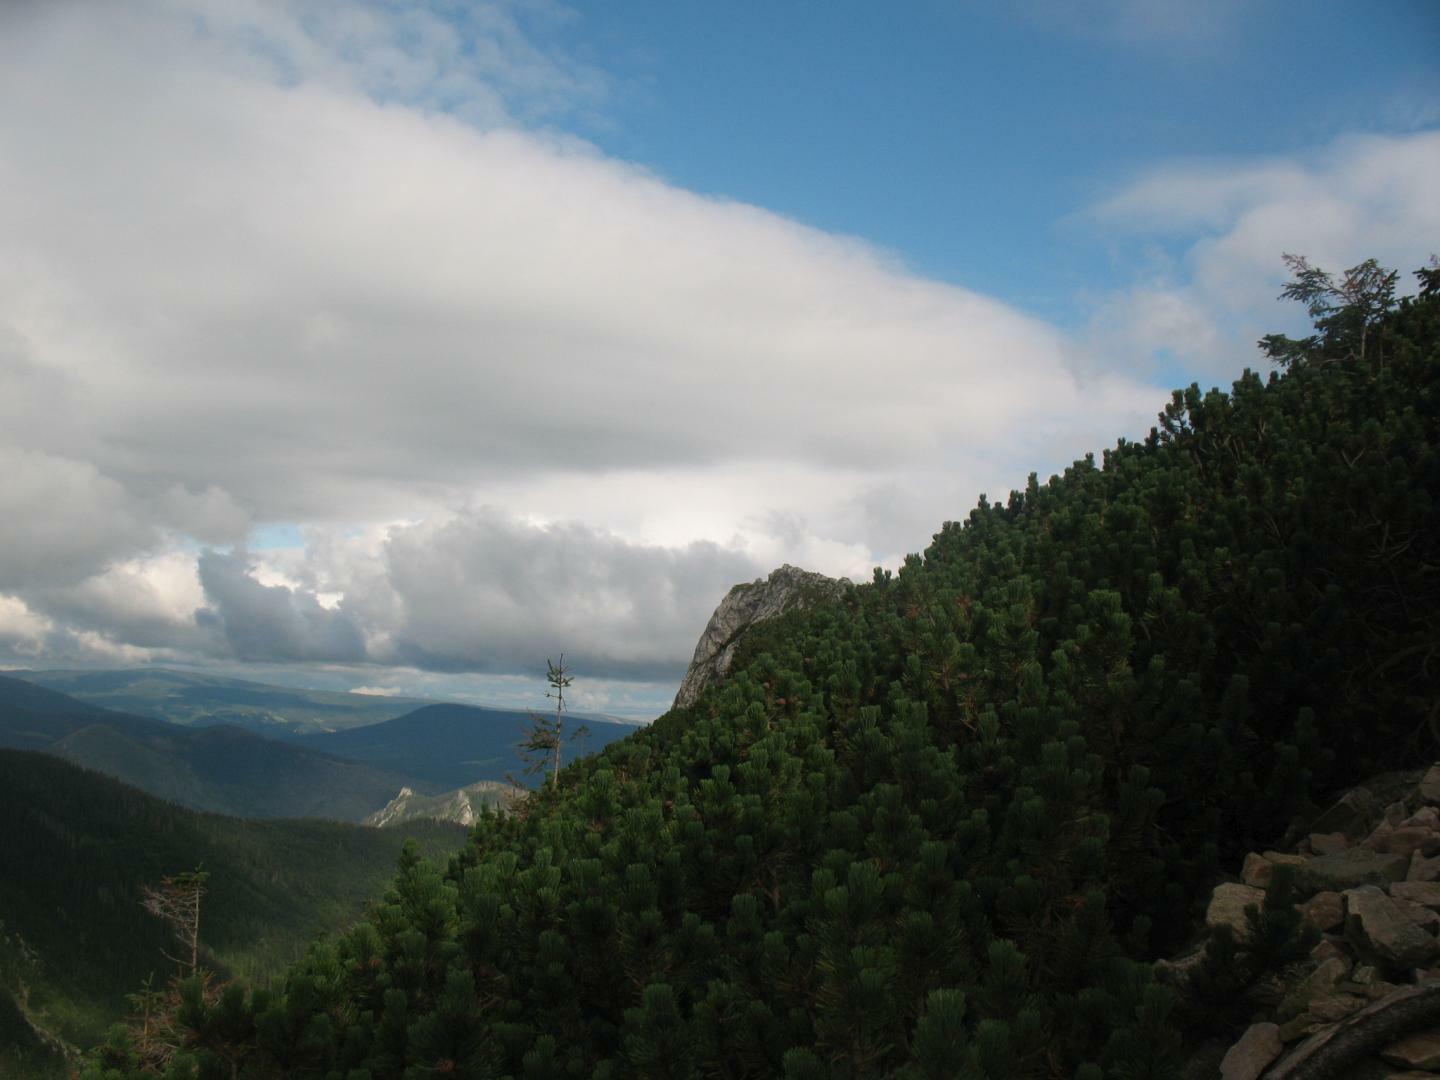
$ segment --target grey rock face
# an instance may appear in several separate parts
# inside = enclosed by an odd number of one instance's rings
[[[674,701],[675,708],[691,706],[707,687],[722,680],[730,670],[739,641],[752,626],[799,608],[838,596],[851,584],[847,579],[833,579],[820,574],[806,571],[787,564],[775,570],[766,578],[734,586],[715,610],[696,647],[693,658]]]

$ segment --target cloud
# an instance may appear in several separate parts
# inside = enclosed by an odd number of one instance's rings
[[[468,511],[443,522],[393,530],[383,548],[384,577],[354,584],[341,608],[363,618],[371,629],[374,659],[433,670],[505,672],[531,670],[541,658],[565,653],[579,674],[624,679],[679,679],[694,642],[715,604],[734,583],[758,576],[764,569],[743,554],[704,541],[673,548],[627,542],[605,531],[578,523],[530,524],[489,508]]]
[[[914,276],[884,252],[741,203],[696,195],[565,135],[539,128],[604,100],[605,79],[527,34],[528,7],[372,6],[158,0],[139,4],[36,5],[0,14],[0,184],[0,366],[5,446],[0,448],[0,590],[57,627],[158,656],[507,672],[561,650],[613,678],[673,678],[724,591],[786,559],[853,576],[924,545],[944,518],[964,515],[979,489],[999,494],[1123,433],[1140,434],[1164,398],[1141,378],[1084,370],[1058,331],[988,297]],[[307,544],[285,553],[243,547],[255,526],[299,525]]]
[[[1183,369],[1208,375],[1233,374],[1237,355],[1262,363],[1252,344],[1266,331],[1296,328],[1304,314],[1273,302],[1287,276],[1279,255],[1288,252],[1307,255],[1314,264],[1337,272],[1371,258],[1406,272],[1424,264],[1440,236],[1440,207],[1427,180],[1440,170],[1440,130],[1397,135],[1343,137],[1310,156],[1252,161],[1174,163],[1143,176],[1091,209],[1087,219],[1117,243],[1144,246],[1151,268],[1135,286],[1097,299],[1089,346],[1100,361],[1131,369],[1162,352]]]
[[[198,559],[199,578],[210,607],[197,610],[196,621],[202,629],[212,629],[224,637],[229,655],[242,660],[287,661],[361,662],[366,658],[364,636],[347,615],[322,606],[314,595],[285,585],[263,585],[251,575],[248,559],[207,550]]]

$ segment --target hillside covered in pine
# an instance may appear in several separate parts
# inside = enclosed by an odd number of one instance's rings
[[[1394,277],[1367,265],[1336,281],[1300,262],[1288,294],[1311,307],[1314,337],[1264,339],[1275,373],[1244,375],[1229,391],[1179,390],[1146,440],[1125,443],[943,526],[925,552],[830,601],[755,629],[725,683],[569,769],[512,815],[486,815],[448,867],[410,859],[368,921],[321,945],[267,989],[185,983],[163,1046],[117,1033],[86,1076],[310,1077],[349,1080],[434,1077],[1027,1078],[1176,1077],[1192,1042],[1230,1019],[1154,979],[1151,966],[1194,938],[1209,890],[1245,851],[1273,844],[1352,782],[1437,757],[1440,719],[1440,272],[1420,271],[1420,296],[1394,302]]]

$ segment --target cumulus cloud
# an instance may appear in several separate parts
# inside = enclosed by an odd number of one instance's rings
[[[229,654],[243,660],[357,662],[366,659],[363,633],[345,614],[322,606],[313,594],[283,585],[264,585],[253,576],[245,556],[206,551],[198,559],[199,578],[210,605],[195,612],[198,626],[222,634]]]
[[[1143,176],[1091,209],[1087,218],[1119,244],[1131,243],[1147,250],[1151,268],[1135,286],[1097,299],[1090,345],[1106,361],[1131,368],[1163,350],[1191,371],[1233,375],[1236,356],[1254,355],[1253,344],[1264,332],[1300,325],[1304,313],[1272,302],[1287,276],[1279,255],[1288,252],[1307,255],[1314,264],[1338,272],[1369,258],[1406,272],[1424,264],[1440,240],[1440,206],[1428,181],[1440,168],[1440,132],[1431,130],[1401,135],[1342,137],[1313,155],[1254,161],[1173,163]]]
[[[998,493],[1149,420],[1160,400],[1152,387],[1122,374],[1083,375],[1057,331],[982,295],[919,278],[864,243],[804,227],[757,207],[696,195],[551,129],[536,129],[604,100],[606,77],[528,36],[524,19],[565,17],[558,9],[464,6],[154,0],[7,8],[0,41],[0,204],[0,585],[17,641],[75,658],[88,649],[141,649],[148,656],[497,672],[525,670],[559,649],[612,678],[673,678],[725,589],[787,559],[853,577],[924,544],[943,518],[964,514],[979,488]],[[299,524],[306,544],[288,551],[245,548],[260,523]]]

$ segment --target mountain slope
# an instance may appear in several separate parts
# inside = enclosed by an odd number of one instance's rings
[[[233,995],[224,1009],[196,1008],[187,1030],[235,1032],[196,1052],[214,1065],[243,1052],[258,1076],[784,1076],[792,1080],[1177,1077],[1188,1055],[1186,1042],[1219,1022],[1153,979],[1151,963],[1190,937],[1221,868],[1274,839],[1352,781],[1436,755],[1440,683],[1440,271],[1427,272],[1421,297],[1304,342],[1282,377],[1244,376],[1228,393],[1181,390],[1144,443],[1127,443],[943,526],[925,553],[834,600],[756,627],[740,645],[726,683],[566,771],[515,815],[481,819],[465,852],[445,870],[409,865],[371,921],[306,956],[275,995]],[[1275,934],[1218,948],[1236,979],[1242,954],[1286,955],[1299,920],[1277,892]],[[323,1032],[302,1048],[277,1032]]]
[[[104,710],[16,679],[0,676],[0,747],[41,750],[65,758],[191,808],[252,817],[324,817],[356,821],[386,804],[403,785],[438,791],[422,778],[342,759],[233,728],[190,728]]]
[[[415,776],[428,783],[431,791],[464,787],[480,780],[500,781],[523,774],[524,762],[516,750],[531,719],[530,713],[451,704],[427,706],[386,722],[340,732],[299,737],[296,744],[320,752],[379,765]],[[633,725],[567,715],[566,731],[577,731],[581,724],[589,729],[589,736],[568,743],[564,752],[567,759],[599,749],[636,731]]]
[[[160,949],[174,950],[161,923],[140,908],[140,887],[203,864],[211,876],[202,919],[203,963],[225,972],[261,980],[297,957],[312,937],[358,918],[366,901],[380,895],[407,840],[416,840],[425,854],[442,859],[464,841],[463,828],[417,822],[388,831],[321,821],[246,821],[188,811],[46,754],[0,750],[0,905],[1,1017],[12,1014],[19,984],[28,990],[28,1013],[71,1044],[92,1045],[125,1010],[124,998],[152,970],[163,979],[171,970]]]

